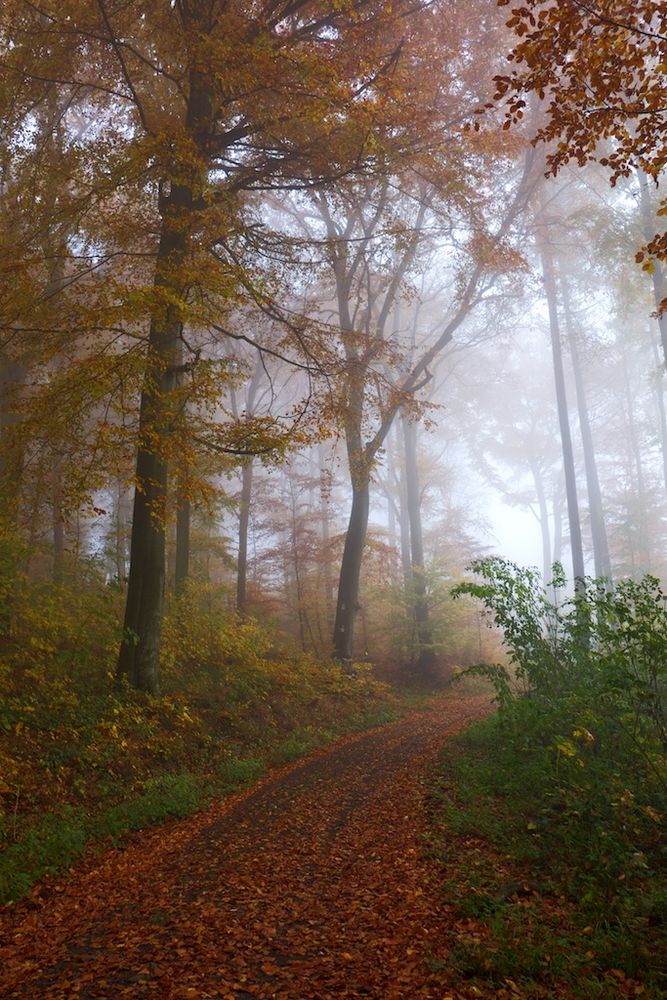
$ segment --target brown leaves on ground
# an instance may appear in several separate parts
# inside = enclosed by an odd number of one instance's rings
[[[438,871],[423,859],[420,778],[447,737],[489,710],[488,698],[449,699],[382,729],[344,739],[334,747],[272,775],[252,791],[224,801],[191,819],[138,835],[124,851],[110,851],[97,867],[81,865],[70,878],[42,886],[27,900],[5,913],[1,922],[0,993],[3,997],[58,998],[213,998],[223,1000],[255,997],[295,999],[343,997],[408,998],[463,997],[467,993],[443,992],[442,974],[430,970],[427,959],[442,936],[434,880]]]

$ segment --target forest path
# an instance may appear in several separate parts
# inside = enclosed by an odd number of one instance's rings
[[[447,738],[490,711],[489,697],[458,697],[454,694],[387,726],[350,737],[267,778],[251,790],[216,803],[210,810],[168,826],[139,834],[125,850],[108,852],[96,867],[84,866],[75,876],[34,895],[0,917],[0,996],[10,998],[133,998],[243,1000],[254,997],[294,1000],[365,997],[386,1000],[457,997],[440,987],[426,960],[447,914],[438,913],[437,893],[429,890],[435,874],[422,854],[423,808],[420,780]]]

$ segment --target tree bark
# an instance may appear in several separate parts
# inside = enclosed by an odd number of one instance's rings
[[[190,539],[191,517],[191,505],[188,499],[180,499],[176,515],[176,541],[174,583],[176,596],[183,595],[190,571]]]
[[[162,187],[160,235],[154,282],[156,297],[149,328],[148,359],[141,398],[128,588],[123,633],[117,666],[117,677],[126,677],[132,686],[156,696],[160,694],[159,657],[166,570],[165,524],[168,483],[168,465],[165,446],[171,427],[170,399],[177,384],[183,322],[181,303],[190,284],[183,274],[189,251],[190,231],[198,210],[195,206],[204,184],[205,168],[191,161],[181,166],[180,176],[167,177]],[[185,130],[199,151],[205,151],[212,118],[212,82],[200,69],[190,69]]]
[[[400,543],[401,566],[404,586],[406,594],[410,586],[411,574],[410,533],[407,493],[407,477],[405,465],[405,455],[401,461],[400,457],[397,462],[398,468],[398,504]],[[400,446],[397,427],[396,442],[397,452]]]
[[[663,268],[659,261],[654,261],[651,276],[653,285],[655,305],[658,312],[658,324],[660,333],[663,358],[663,366],[667,367],[667,312],[660,313],[660,305],[665,295],[665,285]],[[647,176],[643,170],[638,169],[638,177],[642,220],[644,236],[647,242],[653,238],[654,228],[655,212],[650,195]]]
[[[368,477],[353,482],[352,495],[352,504],[341,565],[334,631],[334,658],[349,666],[353,660],[354,646],[354,627],[358,604],[362,559],[368,523],[370,490]]]
[[[65,548],[65,526],[63,514],[62,491],[62,460],[57,453],[54,457],[53,470],[52,508],[53,522],[53,558],[52,575],[55,583],[62,583],[64,578]]]
[[[176,384],[174,368],[179,352],[182,322],[178,309],[171,303],[165,308],[156,308],[150,324],[149,343],[149,361],[142,392],[130,549],[128,588],[122,639],[117,666],[117,677],[126,677],[132,686],[156,696],[160,693],[158,664],[163,612],[166,565],[165,526],[168,483],[168,466],[164,451],[164,442],[169,429],[169,398]],[[166,289],[179,299],[184,291],[178,279],[178,271],[185,259],[186,237],[177,209],[191,205],[193,192],[190,187],[174,185],[164,210],[155,281],[156,290]]]
[[[247,577],[248,555],[248,536],[253,477],[253,459],[248,459],[242,468],[242,483],[239,510],[239,533],[237,567],[236,608],[238,614],[242,617],[246,615],[247,607]]]
[[[27,367],[4,356],[0,356],[0,485],[3,501],[3,517],[11,528],[18,528],[19,502],[24,459],[24,448],[20,433],[20,425],[21,419],[15,404],[27,377]]]
[[[568,340],[574,375],[576,400],[580,427],[589,505],[589,511],[594,560],[595,576],[612,582],[612,576],[608,542],[596,456],[589,415],[585,388],[572,316],[567,279],[561,274],[561,287]]]
[[[417,456],[417,435],[415,422],[403,417],[403,428],[405,463],[407,509],[410,533],[411,579],[413,611],[417,644],[416,670],[419,676],[425,676],[432,672],[435,664],[432,631],[430,626],[426,588],[421,511],[421,502]]]
[[[539,516],[542,544],[543,576],[545,587],[551,579],[553,561],[551,546],[548,509],[542,474],[539,467],[539,463],[532,453],[529,460],[538,502]]]
[[[334,609],[334,582],[332,572],[330,545],[330,519],[326,464],[323,444],[319,442],[318,447],[319,499],[320,525],[323,556],[323,579],[325,598],[326,627],[330,630]]]
[[[622,368],[630,454],[630,464],[636,487],[635,493],[638,503],[637,511],[631,511],[628,521],[631,526],[636,526],[636,546],[631,529],[628,534],[632,578],[635,578],[651,570],[651,547],[649,543],[646,521],[646,484],[638,432],[634,412],[635,400],[631,385],[627,364],[626,355],[622,354]]]
[[[660,434],[660,440],[662,461],[663,483],[667,491],[667,409],[665,403],[665,398],[664,383],[665,375],[664,366],[661,364],[657,345],[651,331],[651,344],[654,362],[656,366],[656,376],[654,384]]]
[[[575,464],[569,420],[557,302],[557,289],[552,250],[545,230],[546,220],[542,217],[538,225],[538,236],[545,292],[548,308],[551,346],[565,481],[568,519],[575,591],[580,592],[584,587],[585,569],[577,491]]]

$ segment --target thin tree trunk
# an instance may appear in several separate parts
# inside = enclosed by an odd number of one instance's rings
[[[637,576],[637,569],[641,573],[651,571],[651,548],[648,543],[645,508],[646,498],[646,486],[642,458],[634,412],[634,401],[625,354],[622,354],[622,366],[630,448],[630,461],[634,468],[634,477],[636,484],[636,491],[632,491],[637,496],[639,505],[637,511],[631,513],[630,522],[637,525],[637,553],[630,532],[629,539],[631,550],[631,557],[632,577]],[[637,558],[640,563],[637,567]]]
[[[660,313],[660,305],[665,295],[664,273],[660,261],[654,261],[651,275],[652,279],[656,309],[658,313],[658,324],[660,333],[663,356],[663,365],[667,366],[667,312]],[[644,235],[647,242],[652,239],[654,234],[655,211],[649,191],[647,174],[639,168],[638,175],[641,211]]]
[[[405,458],[407,507],[410,531],[411,579],[413,602],[413,611],[417,643],[417,657],[416,668],[419,675],[424,676],[433,671],[435,661],[432,632],[429,621],[425,574],[421,512],[421,503],[417,457],[417,438],[415,422],[403,417],[404,454]]]
[[[582,442],[588,497],[595,572],[596,578],[604,578],[611,583],[612,577],[610,557],[595,450],[588,409],[586,394],[573,322],[567,280],[561,274],[561,287],[568,340],[574,373],[575,391]]]
[[[236,608],[237,612],[241,617],[245,616],[247,609],[247,577],[248,555],[248,536],[253,478],[253,461],[250,457],[242,467],[242,481],[239,511],[239,533],[237,567]]]
[[[554,491],[552,503],[554,529],[553,552],[553,563],[562,563],[563,531],[563,496],[562,481],[559,481],[557,487]]]
[[[54,456],[53,472],[52,512],[53,516],[53,558],[52,575],[55,583],[62,583],[64,576],[65,546],[65,527],[63,514],[62,481],[62,461],[57,452]]]
[[[320,442],[318,446],[319,492],[319,506],[322,547],[324,559],[323,566],[323,578],[325,598],[325,609],[327,624],[327,629],[330,629],[334,610],[334,583],[332,571],[330,544],[330,518],[325,457],[323,444]]]
[[[579,592],[584,588],[585,569],[577,492],[576,473],[569,420],[557,303],[557,289],[552,250],[545,230],[546,221],[543,217],[538,226],[538,236],[545,292],[548,306],[551,346],[565,481],[568,519],[575,590]]]
[[[543,479],[537,460],[531,455],[530,460],[530,466],[538,502],[539,516],[542,544],[543,578],[545,586],[550,582],[552,571],[552,561],[551,543],[548,510]]]
[[[657,345],[653,336],[651,336],[651,344],[654,361],[657,371],[655,383],[655,393],[658,412],[658,419],[660,431],[660,440],[662,460],[663,478],[665,488],[667,491],[667,412],[665,402],[664,382],[665,378],[665,373],[664,366],[661,364]]]
[[[190,572],[190,542],[191,520],[191,502],[186,499],[180,499],[176,515],[176,541],[174,582],[176,595],[180,596],[184,591]]]
[[[114,541],[114,549],[117,581],[121,585],[125,579],[126,569],[126,549],[124,533],[125,527],[123,508],[124,504],[124,494],[122,482],[119,477],[117,484]]]
[[[407,477],[405,465],[405,456],[404,453],[398,461],[398,502],[400,545],[401,565],[403,577],[403,585],[407,595],[409,591],[411,580],[410,526],[407,493]],[[398,440],[399,430],[397,425],[396,430],[396,445],[398,451]]]
[[[12,528],[18,527],[19,502],[24,460],[24,447],[20,432],[21,419],[17,407],[17,399],[28,375],[26,367],[4,356],[0,356],[0,488],[2,492],[3,517]]]

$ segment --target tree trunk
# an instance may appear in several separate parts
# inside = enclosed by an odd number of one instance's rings
[[[248,554],[248,537],[250,506],[252,494],[253,474],[253,459],[248,459],[242,467],[242,484],[239,511],[239,532],[237,570],[236,605],[237,612],[241,617],[245,616],[247,608],[247,576]]]
[[[572,317],[567,280],[561,274],[561,286],[569,347],[573,366],[577,407],[581,434],[587,487],[595,572],[596,578],[604,578],[611,584],[612,578],[610,557],[595,450],[588,410],[586,394]]]
[[[551,549],[551,544],[548,509],[543,479],[538,462],[532,454],[530,460],[530,466],[538,502],[539,516],[542,544],[543,577],[545,588],[551,579],[553,559]]]
[[[544,286],[548,307],[551,346],[565,481],[568,519],[575,591],[580,592],[584,587],[585,569],[577,492],[576,473],[569,420],[557,303],[557,289],[552,250],[544,229],[546,223],[543,218],[538,228],[539,247],[542,265]]]
[[[354,649],[354,626],[359,603],[359,593],[362,559],[368,523],[370,490],[368,477],[364,477],[361,481],[353,481],[352,494],[352,504],[346,537],[340,573],[334,632],[334,657],[346,666],[352,662]]]
[[[2,494],[3,517],[11,528],[18,527],[19,500],[24,458],[24,449],[20,433],[20,417],[15,404],[27,377],[27,368],[5,356],[0,356],[0,487]]]
[[[318,446],[319,494],[319,503],[320,523],[322,547],[324,560],[323,565],[323,579],[325,598],[326,628],[330,630],[333,617],[334,603],[334,583],[332,573],[330,542],[330,524],[329,501],[327,485],[327,476],[324,449],[321,441]]]
[[[651,571],[651,547],[649,543],[646,522],[646,485],[638,431],[635,419],[634,409],[635,401],[631,386],[625,353],[622,356],[622,367],[630,453],[630,465],[633,470],[632,475],[637,486],[634,492],[638,502],[637,511],[630,511],[629,523],[636,528],[636,546],[631,529],[628,535],[632,576],[634,578]]]
[[[663,366],[667,366],[667,312],[660,314],[659,309],[665,294],[664,272],[659,261],[654,261],[651,275],[653,284],[655,305],[658,312],[658,320],[663,356]],[[654,233],[655,211],[649,191],[647,174],[639,168],[638,175],[641,211],[644,235],[647,242],[653,238]]]
[[[164,443],[172,430],[171,397],[177,384],[183,325],[181,303],[191,282],[184,274],[189,249],[190,231],[198,210],[195,206],[204,185],[205,168],[190,158],[177,176],[165,178],[160,206],[161,226],[154,282],[156,298],[150,321],[147,366],[141,397],[128,587],[123,633],[117,666],[117,677],[127,677],[131,686],[159,696],[159,653],[163,612],[166,565],[165,527],[168,481],[168,469]],[[197,150],[206,151],[212,116],[212,81],[199,69],[190,69],[189,92],[185,130]],[[192,27],[197,25],[191,13]]]
[[[421,503],[417,457],[417,440],[416,423],[404,417],[403,422],[407,508],[410,532],[411,580],[414,619],[417,643],[417,656],[416,669],[419,676],[425,676],[432,672],[435,664],[432,633],[429,621],[425,574],[421,512]]]
[[[176,514],[176,540],[174,584],[176,596],[183,594],[190,570],[190,542],[191,508],[190,500],[181,499]]]
[[[407,594],[410,587],[411,577],[410,530],[407,494],[407,477],[405,465],[405,454],[397,460],[398,474],[398,506],[400,541],[401,566],[403,578],[403,585]],[[400,444],[399,431],[397,426],[396,431],[396,452],[399,453]]]
[[[62,461],[57,452],[54,456],[53,469],[52,509],[53,521],[52,525],[53,533],[53,558],[52,575],[55,583],[62,583],[64,576],[65,546],[65,527],[62,506]]]
[[[656,402],[658,413],[658,420],[660,432],[660,439],[662,462],[663,480],[666,491],[667,489],[667,411],[665,403],[665,394],[664,387],[665,373],[664,366],[661,364],[657,345],[651,331],[651,344],[654,362],[656,367],[655,390]]]
[[[554,528],[553,553],[553,563],[562,563],[563,533],[563,508],[564,504],[563,483],[560,479],[554,490],[552,501],[553,520]]]
[[[121,479],[117,479],[117,488],[115,502],[114,533],[114,556],[117,582],[121,585],[124,581],[127,569],[126,561],[127,557],[126,547],[124,505],[125,495]]]
[[[174,367],[178,358],[182,321],[177,307],[170,303],[166,308],[157,308],[150,324],[148,368],[142,392],[130,552],[128,587],[123,633],[116,674],[127,677],[131,686],[158,696],[160,688],[158,664],[166,573],[165,526],[168,479],[167,461],[163,454],[162,443],[169,430],[170,414],[169,400],[176,383]],[[185,258],[186,238],[182,223],[177,222],[177,206],[187,208],[192,202],[191,188],[174,185],[163,218],[155,281],[156,290],[165,289],[179,299],[183,293],[177,273]]]

